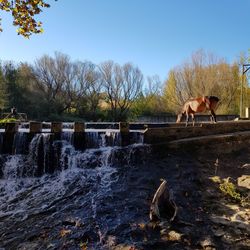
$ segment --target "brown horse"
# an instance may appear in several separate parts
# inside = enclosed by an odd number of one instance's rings
[[[204,97],[192,98],[185,102],[181,113],[177,116],[177,120],[176,123],[179,123],[181,120],[183,115],[185,114],[186,116],[186,126],[188,126],[189,119],[189,115],[191,115],[193,124],[193,127],[195,122],[194,115],[195,113],[200,112],[205,112],[206,110],[210,110],[211,114],[211,121],[216,123],[216,117],[215,110],[219,101],[219,98],[215,96],[202,96]]]

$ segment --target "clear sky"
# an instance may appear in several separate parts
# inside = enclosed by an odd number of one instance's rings
[[[190,57],[192,53],[200,49],[213,53],[224,58],[230,63],[236,60],[241,52],[247,52],[250,47],[250,33],[249,29],[250,17],[250,0],[244,0],[60,0],[56,2],[48,0],[52,7],[46,10],[37,18],[42,21],[45,32],[41,35],[32,35],[29,40],[17,35],[16,27],[12,26],[11,15],[1,12],[3,31],[0,35],[0,60],[9,60],[33,63],[38,58],[45,54],[53,55],[56,50],[69,55],[72,60],[89,60],[97,64],[107,60],[112,60],[120,64],[131,62],[140,68],[145,76],[159,75],[162,80],[166,79],[169,70],[182,63]]]

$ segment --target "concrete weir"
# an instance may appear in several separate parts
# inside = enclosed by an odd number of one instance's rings
[[[15,122],[5,123],[4,127],[1,131],[1,138],[0,153],[7,154],[14,154],[20,152],[24,153],[28,151],[29,144],[36,135],[42,133],[50,135],[51,141],[60,140],[62,139],[63,129],[63,123],[61,122],[42,123],[42,122],[31,121],[31,122],[25,124],[20,129],[20,124]],[[73,136],[72,141],[76,149],[84,149],[85,145],[85,124],[83,123],[77,122],[73,124],[73,128],[70,132]],[[20,137],[22,137],[22,145],[14,145],[19,143],[16,141],[20,141]],[[22,146],[22,150],[15,148],[19,146]]]
[[[166,150],[183,150],[189,152],[195,152],[205,150],[211,152],[222,153],[229,153],[240,149],[245,147],[250,144],[250,120],[243,120],[241,121],[221,122],[215,123],[217,124],[202,123],[193,127],[177,126],[175,125],[164,128],[151,128],[147,129],[144,133],[144,142],[153,145],[153,149],[156,151],[166,152]]]
[[[18,152],[24,153],[28,151],[28,148],[34,137],[36,137],[40,134],[40,139],[46,143],[54,144],[55,141],[66,141],[72,145],[77,150],[84,150],[87,148],[94,148],[110,146],[127,146],[134,143],[142,143],[143,130],[139,129],[131,129],[130,124],[126,122],[114,123],[100,123],[96,124],[80,122],[69,123],[55,122],[41,122],[31,121],[28,123],[24,123],[20,124],[16,123],[6,123],[0,132],[0,153],[7,154],[15,154]]]
[[[4,128],[0,134],[1,138],[0,153],[13,153],[17,152],[18,143],[23,145],[25,139],[28,145],[35,135],[42,134],[48,135],[50,139],[46,139],[52,142],[58,140],[67,140],[78,150],[89,148],[107,146],[126,146],[137,142],[153,145],[156,149],[158,145],[165,144],[169,147],[176,148],[186,145],[202,145],[206,146],[206,142],[213,140],[223,142],[242,140],[248,138],[250,131],[250,120],[240,120],[238,121],[226,121],[213,124],[205,122],[201,123],[197,123],[194,127],[190,125],[186,128],[184,123],[179,124],[173,123],[148,124],[121,122],[119,123],[94,123],[96,124],[80,122],[71,123],[53,122],[48,122],[44,123],[32,121],[21,126],[17,123],[6,123]],[[23,151],[27,151],[24,146]]]
[[[144,142],[150,144],[164,143],[169,142],[175,140],[203,136],[214,135],[225,134],[243,131],[250,131],[250,121],[232,121],[230,122],[219,122],[215,124],[206,123],[202,123],[195,126],[194,127],[190,126],[186,127],[183,125],[174,124],[171,126],[163,128],[149,128],[145,130],[144,135]]]

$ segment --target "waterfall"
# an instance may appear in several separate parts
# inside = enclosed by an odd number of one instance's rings
[[[96,148],[110,146],[120,146],[121,144],[121,138],[120,133],[119,131],[111,130],[104,130],[102,131],[87,131],[86,134],[86,147],[89,148]]]
[[[61,135],[61,140],[64,140],[70,143],[71,144],[73,144],[73,136],[74,134],[72,130],[64,130]]]
[[[119,133],[98,133],[89,135],[92,141],[98,147],[81,150],[77,150],[72,142],[72,133],[67,132],[58,137],[50,133],[40,133],[35,135],[30,141],[28,149],[28,153],[23,154],[5,155],[0,154],[0,219],[2,225],[8,228],[8,225],[25,225],[25,229],[29,233],[37,222],[43,228],[47,227],[48,222],[54,223],[58,220],[63,223],[67,223],[70,217],[78,219],[85,226],[79,228],[82,235],[91,233],[94,237],[93,239],[94,249],[105,249],[104,246],[109,230],[111,230],[116,226],[122,215],[118,214],[113,205],[114,199],[119,193],[118,186],[122,193],[124,183],[119,184],[124,173],[124,169],[131,167],[139,162],[141,164],[146,161],[150,151],[150,146],[141,144],[134,144],[126,147],[116,146],[108,146],[108,144],[119,144]],[[22,137],[20,134],[16,139],[15,145],[22,141]],[[4,239],[4,247],[9,241],[8,234]],[[30,237],[21,232],[21,237]],[[60,230],[64,227],[60,224]],[[57,224],[55,227],[59,232]]]
[[[28,134],[24,132],[17,132],[17,134],[16,132],[14,136],[13,147],[12,152],[15,154],[24,154],[27,150],[27,140]]]
[[[86,138],[85,136],[86,141],[85,141],[87,149],[88,148],[98,148],[100,144],[99,141],[99,135],[98,131],[93,131],[89,132],[86,132],[85,134]]]
[[[50,151],[50,147],[49,143],[50,139],[50,134],[42,133],[41,134],[37,134],[35,135],[30,143],[29,148],[29,152],[27,158],[27,164],[29,165],[29,169],[27,171],[27,175],[32,176],[39,176],[47,172],[45,168],[46,168],[46,163],[48,163],[49,162],[48,155]]]
[[[2,152],[3,138],[3,134],[4,133],[0,132],[0,154]]]

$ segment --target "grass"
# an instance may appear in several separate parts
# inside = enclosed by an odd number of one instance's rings
[[[234,200],[238,202],[242,202],[243,201],[243,197],[241,195],[237,190],[235,184],[231,183],[229,178],[228,178],[224,180],[223,181],[219,186],[219,189],[227,196],[228,196]]]

